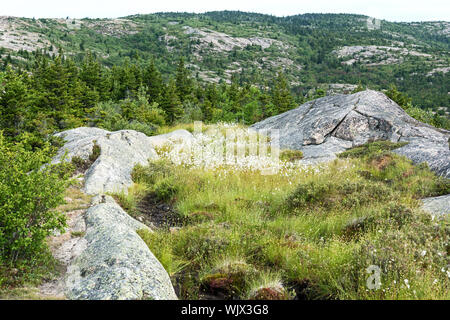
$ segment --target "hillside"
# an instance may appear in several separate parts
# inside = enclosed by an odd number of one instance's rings
[[[450,22],[395,23],[373,19],[365,16],[345,14],[307,14],[282,18],[266,15],[237,12],[210,12],[203,14],[169,13],[130,16],[117,19],[33,19],[7,17],[0,17],[0,53],[3,61],[26,67],[33,59],[33,50],[45,50],[51,54],[57,54],[59,48],[79,62],[83,60],[84,54],[88,50],[106,66],[120,65],[128,61],[142,64],[153,56],[158,67],[164,75],[175,73],[177,59],[184,57],[188,68],[198,81],[215,82],[230,82],[234,78],[242,84],[249,82],[267,87],[280,69],[285,71],[298,102],[304,96],[314,96],[316,90],[330,94],[351,92],[359,83],[375,90],[388,89],[392,83],[413,98],[413,104],[426,108],[431,108],[443,115],[449,112],[450,105],[448,92],[450,63],[449,46]]]
[[[203,14],[163,13],[107,19],[30,19],[0,16],[0,299],[162,300],[167,299],[205,300],[416,299],[449,299],[450,127],[450,59],[448,22],[392,23],[359,15],[339,14],[308,14],[281,18],[240,12],[212,12]]]
[[[89,127],[70,129],[57,134],[63,143],[49,166],[39,169],[39,153],[32,154],[19,147],[11,147],[0,137],[0,196],[15,193],[15,197],[3,197],[0,218],[8,227],[0,241],[6,245],[1,257],[7,262],[35,261],[44,268],[27,270],[26,265],[0,268],[0,298],[99,300],[236,300],[240,300],[449,299],[450,274],[448,250],[450,201],[448,131],[434,128],[411,118],[403,109],[380,92],[366,90],[355,94],[320,98],[287,112],[247,127],[241,124],[183,124],[167,133],[150,137],[133,130],[110,131]],[[41,225],[33,219],[29,228],[27,216],[35,217],[36,212],[49,223]],[[30,246],[45,239],[54,259],[44,256],[46,246]],[[15,236],[15,230],[22,229],[34,231]],[[59,272],[50,268],[52,262],[57,264]],[[20,245],[21,252],[9,243]],[[57,209],[46,212],[47,205]],[[7,219],[18,216],[24,219]]]

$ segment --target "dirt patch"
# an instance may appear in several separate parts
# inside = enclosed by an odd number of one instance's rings
[[[173,203],[167,203],[158,199],[157,195],[153,192],[148,194],[138,203],[137,208],[139,212],[139,218],[142,218],[142,222],[148,225],[152,225],[159,228],[164,228],[169,229],[173,227],[181,227],[184,223],[184,219],[180,215],[174,208]]]
[[[393,157],[391,155],[387,154],[388,155],[384,155],[377,157],[376,158],[372,160],[371,165],[377,169],[379,170],[383,170],[387,168],[392,162],[393,161]]]
[[[58,209],[65,212],[67,220],[67,227],[64,233],[57,233],[47,239],[48,244],[53,256],[59,263],[59,276],[53,279],[50,279],[39,286],[37,297],[45,299],[65,299],[64,288],[65,288],[64,281],[66,271],[71,261],[83,251],[85,247],[85,241],[83,238],[86,227],[84,220],[84,214],[90,205],[90,197],[87,196],[79,189],[71,187],[66,192],[66,204],[59,207]]]

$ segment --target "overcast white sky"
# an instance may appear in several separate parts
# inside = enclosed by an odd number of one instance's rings
[[[439,20],[450,21],[450,0],[376,0],[372,1],[356,0],[263,0],[256,1],[236,0],[224,0],[220,1],[206,0],[101,0],[97,1],[91,0],[10,0],[0,0],[0,15],[7,15],[23,17],[49,18],[64,17],[81,18],[85,17],[100,18],[109,18],[141,13],[141,14],[165,11],[176,12],[202,12],[220,10],[238,10],[270,14],[282,16],[306,13],[357,13],[391,21],[434,21]]]

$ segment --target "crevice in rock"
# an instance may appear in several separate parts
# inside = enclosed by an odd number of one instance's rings
[[[330,136],[334,136],[335,133],[342,123],[346,120],[348,116],[352,111],[356,111],[356,109],[360,100],[359,98],[358,100],[350,111],[348,111],[338,124],[332,129],[333,130],[323,137],[325,138],[323,143],[327,141],[327,140]]]

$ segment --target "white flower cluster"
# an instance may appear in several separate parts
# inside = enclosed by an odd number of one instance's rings
[[[224,123],[220,123],[213,126],[208,126],[205,131],[197,125],[193,134],[195,138],[191,141],[173,141],[170,145],[166,145],[158,150],[159,156],[169,159],[176,164],[191,167],[200,167],[208,169],[220,169],[242,170],[261,171],[262,174],[284,174],[289,175],[292,171],[307,170],[320,170],[316,167],[300,163],[299,161],[292,162],[280,160],[280,149],[278,143],[278,139],[277,132],[270,132],[270,136],[261,134],[249,129],[245,129],[236,124]]]

